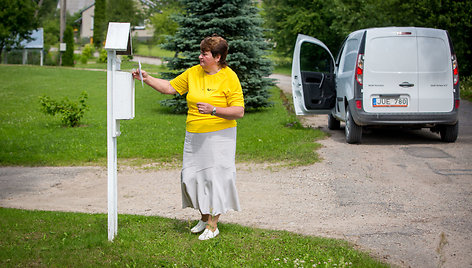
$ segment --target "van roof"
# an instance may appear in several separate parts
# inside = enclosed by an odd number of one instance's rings
[[[352,32],[353,34],[355,33],[367,31],[383,31],[391,29],[391,30],[398,31],[409,31],[418,30],[437,31],[446,31],[442,29],[431,28],[419,27],[415,27],[407,26],[409,27],[394,26],[390,26],[388,27],[375,27],[362,29]]]

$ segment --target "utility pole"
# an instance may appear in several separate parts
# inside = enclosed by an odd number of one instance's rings
[[[63,37],[66,25],[66,0],[60,0],[60,46],[59,50],[60,56],[59,61],[59,65],[62,66],[62,52]]]

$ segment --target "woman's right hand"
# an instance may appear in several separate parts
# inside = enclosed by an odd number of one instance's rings
[[[139,70],[134,70],[132,73],[134,79],[141,80],[140,73],[139,75]],[[149,75],[146,71],[142,70],[141,70],[143,81],[143,82],[147,82],[146,81],[149,76]]]

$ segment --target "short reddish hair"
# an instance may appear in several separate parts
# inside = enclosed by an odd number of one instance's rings
[[[213,57],[220,56],[220,60],[219,63],[220,67],[225,67],[227,66],[226,57],[228,53],[228,44],[226,40],[220,36],[219,36],[215,34],[213,35],[205,38],[201,41],[200,46],[200,50],[204,52],[209,51],[211,52]]]

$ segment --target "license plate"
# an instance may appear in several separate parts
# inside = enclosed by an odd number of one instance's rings
[[[375,107],[408,107],[408,98],[404,97],[393,98],[391,97],[381,97],[377,98],[373,98],[372,101],[372,106]]]

